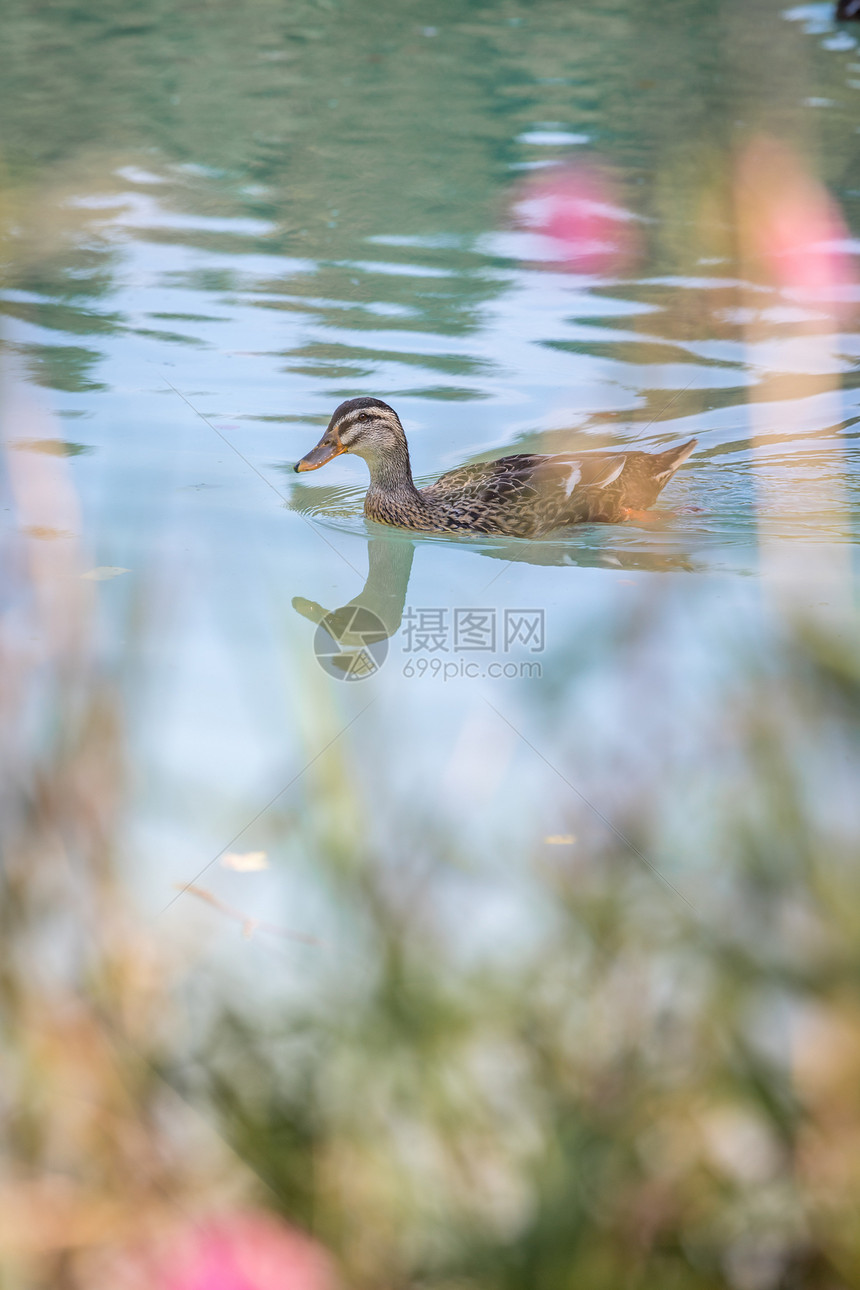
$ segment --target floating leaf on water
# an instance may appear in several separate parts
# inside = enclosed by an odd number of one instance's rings
[[[51,540],[65,538],[71,538],[73,535],[70,531],[58,529],[49,526],[41,525],[31,525],[23,528],[22,531],[25,536],[38,539]]]
[[[239,872],[250,872],[263,870],[269,867],[266,851],[252,851],[244,853],[225,852],[221,858],[221,867]]]
[[[88,580],[99,581],[108,580],[116,577],[131,571],[130,569],[117,566],[98,566],[82,574],[81,577]]]
[[[83,455],[93,451],[90,446],[59,439],[22,439],[14,442],[11,446],[16,450],[34,452],[60,457]]]

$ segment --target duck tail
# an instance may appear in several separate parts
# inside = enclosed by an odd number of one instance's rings
[[[652,457],[655,469],[651,477],[656,481],[665,484],[671,476],[691,455],[697,445],[698,440],[694,438],[685,443]]]

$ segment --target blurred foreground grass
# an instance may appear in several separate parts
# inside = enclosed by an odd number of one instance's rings
[[[214,1290],[215,1280],[171,1280],[153,1254],[207,1216],[249,1208],[273,1211],[329,1249],[349,1286],[500,1287],[829,1287],[860,1284],[860,807],[860,620],[826,626],[797,623],[720,661],[726,678],[703,736],[720,768],[701,814],[688,823],[691,904],[658,879],[606,830],[580,831],[576,846],[539,848],[526,867],[544,913],[543,936],[524,952],[463,956],[433,879],[462,849],[441,823],[425,833],[423,868],[374,841],[354,781],[338,766],[309,789],[307,840],[337,935],[337,967],[286,998],[237,1001],[228,979],[196,983],[185,953],[140,918],[123,882],[120,862],[126,777],[124,679],[98,661],[92,639],[97,585],[81,577],[73,542],[44,542],[38,522],[46,499],[55,518],[75,504],[61,458],[10,452],[8,482],[20,526],[7,530],[0,638],[2,897],[0,901],[0,1124],[0,1284],[4,1290],[157,1286]],[[644,855],[666,854],[666,808],[685,785],[659,774],[632,780],[617,819]],[[629,639],[613,661],[624,675],[647,640]],[[655,740],[667,742],[681,711],[655,725]],[[391,819],[389,839],[410,838],[410,822]],[[286,1290],[322,1283],[283,1274]],[[268,1290],[268,1280],[224,1284]]]

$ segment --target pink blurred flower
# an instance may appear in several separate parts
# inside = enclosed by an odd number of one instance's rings
[[[638,255],[640,241],[633,215],[618,204],[615,186],[607,176],[595,167],[569,164],[528,182],[520,192],[516,204],[520,219],[529,228],[551,240],[555,258],[561,260],[569,270],[586,273],[617,273],[629,268]]]
[[[760,138],[751,143],[739,161],[738,173],[739,220],[748,254],[763,267],[768,277],[779,287],[823,298],[830,310],[839,313],[850,307],[847,290],[858,283],[854,265],[846,247],[850,234],[837,202],[790,148],[772,139]]]
[[[309,1238],[276,1218],[261,1213],[247,1212],[212,1218],[189,1228],[165,1254],[162,1273],[152,1290],[334,1290],[335,1280],[331,1262],[324,1250]]]

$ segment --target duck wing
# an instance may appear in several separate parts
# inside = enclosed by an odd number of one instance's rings
[[[621,453],[557,454],[519,454],[456,468],[421,490],[437,526],[444,530],[504,534],[517,537],[535,537],[569,524],[588,522],[616,523],[630,517],[632,512],[648,509],[676,470],[690,455],[697,443],[693,440],[657,455],[631,450]]]
[[[576,489],[604,487],[618,478],[624,468],[626,457],[619,455],[517,454],[486,462],[463,466],[448,472],[422,490],[431,501],[453,504],[508,504],[519,494],[525,499],[540,499],[563,510]]]

